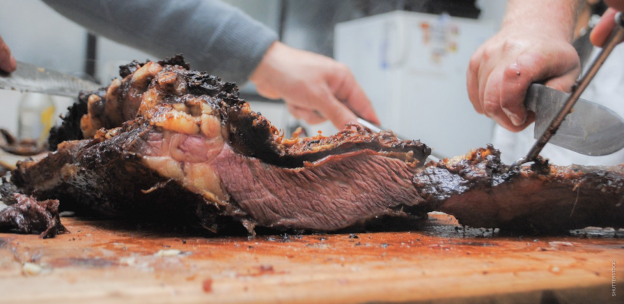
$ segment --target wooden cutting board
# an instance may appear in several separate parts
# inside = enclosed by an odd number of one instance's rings
[[[584,229],[577,236],[541,237],[502,237],[490,230],[470,229],[464,232],[450,216],[435,213],[419,231],[295,236],[288,235],[218,238],[114,221],[62,218],[71,233],[44,240],[34,235],[0,234],[0,303],[314,303],[376,303],[381,302],[440,303],[624,303],[624,240],[624,231]],[[617,291],[613,297],[612,280],[615,274]]]

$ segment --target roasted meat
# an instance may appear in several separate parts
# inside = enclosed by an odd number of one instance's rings
[[[35,198],[16,193],[13,198],[16,202],[10,206],[6,207],[0,211],[0,230],[9,230],[14,229],[23,233],[34,233],[41,232],[40,237],[45,238],[53,237],[57,234],[67,232],[67,230],[60,222],[58,209],[59,205],[59,200],[53,200],[37,201]]]
[[[390,132],[375,133],[358,125],[350,125],[335,135],[287,139],[260,114],[252,111],[247,103],[239,98],[236,86],[202,72],[192,71],[180,56],[158,62],[132,63],[121,67],[121,78],[97,92],[83,93],[65,117],[62,125],[51,132],[49,146],[56,151],[39,161],[23,161],[11,175],[11,183],[5,183],[0,190],[5,198],[21,192],[41,200],[56,199],[72,210],[87,209],[100,215],[146,217],[197,223],[215,232],[232,222],[241,223],[252,234],[257,225],[281,229],[337,230],[380,217],[417,217],[436,210],[455,215],[460,223],[476,227],[498,228],[526,233],[557,232],[593,225],[619,227],[624,221],[622,202],[624,175],[623,167],[558,167],[541,160],[532,166],[512,169],[500,162],[500,153],[490,146],[456,158],[424,164],[431,149],[418,141],[399,140]],[[13,220],[10,216],[0,217],[0,226]],[[27,231],[19,226],[4,225]]]
[[[558,233],[590,226],[624,228],[624,166],[598,167],[571,165],[564,167],[549,165],[547,161],[541,159],[530,166],[512,168],[500,162],[500,152],[490,145],[484,149],[478,149],[463,156],[431,163],[414,175],[414,185],[431,210],[441,211],[455,216],[461,224],[474,227],[495,228],[527,234],[546,233]]]
[[[148,213],[181,218],[195,217],[198,223],[215,232],[221,223],[233,218],[241,222],[251,233],[256,225],[277,228],[325,230],[341,229],[379,216],[389,215],[404,216],[407,212],[419,214],[421,199],[412,184],[412,177],[431,150],[419,141],[400,141],[390,132],[374,133],[355,124],[333,136],[287,139],[260,114],[252,111],[247,103],[239,99],[235,84],[222,82],[216,77],[190,70],[178,57],[161,62],[133,63],[122,68],[123,80],[116,80],[105,90],[81,95],[79,103],[72,108],[63,125],[53,132],[50,145],[58,150],[39,162],[22,162],[12,174],[12,183],[24,193],[31,194],[40,199],[54,198],[68,204],[85,206],[98,213],[112,216],[135,215]]]

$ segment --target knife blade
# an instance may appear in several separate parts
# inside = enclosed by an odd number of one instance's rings
[[[598,156],[611,154],[624,148],[624,120],[617,114],[608,108],[593,102],[579,98],[572,112],[568,114],[553,137],[548,142],[584,155]],[[535,121],[534,138],[538,139],[549,126],[551,122],[565,103],[570,94],[553,89],[540,84],[534,84],[530,86],[525,99],[525,106],[530,110],[536,113]]]
[[[0,89],[15,90],[27,92],[43,93],[46,94],[73,97],[77,97],[80,91],[94,91],[101,87],[101,86],[94,82],[77,77],[68,75],[58,72],[40,67],[30,64],[18,61],[16,70],[10,74],[0,73]]]

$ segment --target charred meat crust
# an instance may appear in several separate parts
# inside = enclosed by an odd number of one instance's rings
[[[331,155],[360,151],[365,149],[383,153],[387,153],[411,162],[415,165],[422,165],[431,152],[430,148],[418,141],[398,140],[392,132],[374,133],[368,129],[355,124],[347,125],[346,128],[334,135],[327,137],[321,135],[303,139],[285,139],[267,119],[258,113],[251,111],[248,103],[233,105],[228,111],[226,126],[229,134],[230,143],[235,150],[241,154],[257,158],[264,162],[278,166],[290,168],[302,167],[305,162],[313,162]]]
[[[478,149],[463,157],[429,164],[413,177],[414,186],[418,189],[420,195],[430,204],[429,208],[454,215],[461,224],[475,227],[496,228],[528,234],[543,233],[558,233],[590,226],[615,227],[624,227],[624,166],[603,167],[577,166],[561,167],[549,165],[547,161],[541,160],[529,167],[512,168],[500,162],[500,152],[490,145],[486,148]]]
[[[157,172],[143,164],[141,156],[132,151],[133,147],[144,143],[143,136],[153,128],[144,123],[137,125],[132,122],[123,126],[119,136],[77,141],[68,141],[61,144],[58,151],[51,153],[39,162],[23,162],[18,164],[18,168],[12,172],[12,184],[18,187],[10,190],[28,193],[40,199],[55,197],[65,204],[106,217],[160,220],[175,222],[184,222],[194,218],[192,222],[216,232],[226,220],[219,217],[228,215],[218,210],[212,203],[206,201],[202,196],[192,192],[176,181],[160,176]]]
[[[83,116],[88,113],[88,99],[90,95],[95,94],[101,97],[105,95],[105,90],[102,89],[95,92],[81,92],[78,97],[78,99],[73,105],[68,108],[68,112],[62,117],[62,122],[60,126],[55,126],[50,130],[50,134],[48,138],[48,144],[50,151],[55,151],[60,143],[64,141],[75,140],[79,140],[84,139],[80,127],[80,121]]]
[[[53,200],[37,201],[35,198],[20,194],[14,194],[14,198],[16,203],[1,210],[0,213],[0,231],[8,231],[15,230],[24,233],[28,233],[41,232],[40,237],[45,238],[53,237],[57,234],[69,232],[60,222],[58,210],[59,204],[59,200]]]

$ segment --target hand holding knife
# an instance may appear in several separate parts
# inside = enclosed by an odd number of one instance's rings
[[[616,26],[597,58],[593,61],[588,71],[573,88],[572,92],[564,105],[559,111],[549,125],[529,151],[526,156],[516,161],[511,166],[519,166],[525,163],[535,161],[535,160],[543,148],[557,131],[567,115],[570,113],[576,102],[593,78],[609,55],[617,44],[624,39],[624,17],[620,11],[615,16]]]

